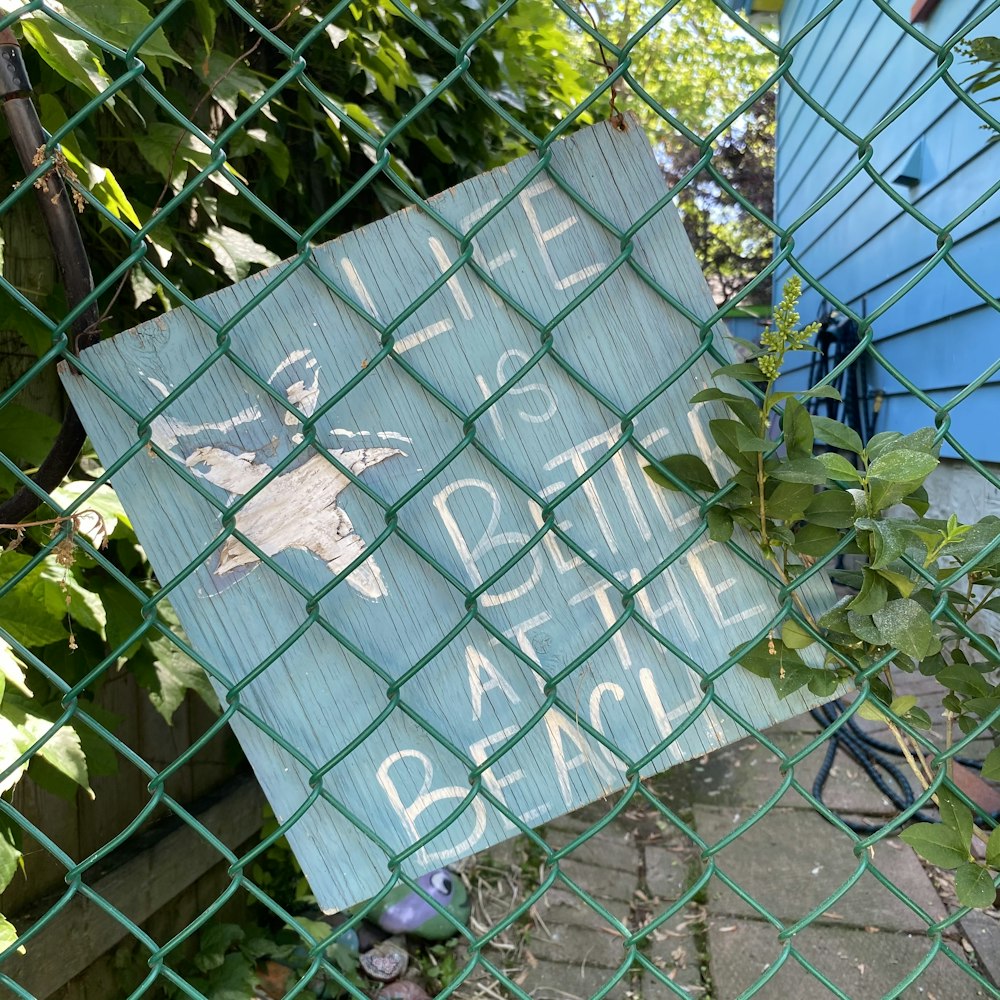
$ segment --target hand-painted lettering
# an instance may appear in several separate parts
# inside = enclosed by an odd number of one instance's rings
[[[384,759],[377,771],[377,779],[412,842],[424,835],[418,827],[417,821],[424,812],[437,803],[453,799],[456,806],[469,795],[470,787],[452,786],[433,788],[434,766],[426,754],[414,749],[396,751]],[[474,822],[472,831],[465,839],[446,850],[432,851],[423,848],[418,852],[422,864],[429,866],[441,864],[475,850],[485,831],[487,823],[487,815],[484,803],[473,797],[469,806]],[[405,805],[391,774],[393,766],[405,760],[417,761],[422,768],[420,791]]]

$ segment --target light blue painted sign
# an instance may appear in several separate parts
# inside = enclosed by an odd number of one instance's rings
[[[451,823],[407,858],[406,870],[422,873],[515,834],[498,803],[530,827],[623,787],[627,764],[658,750],[642,771],[651,774],[744,736],[725,705],[762,727],[808,708],[808,695],[778,701],[770,684],[734,667],[718,679],[709,705],[698,676],[650,632],[710,671],[765,627],[777,611],[776,597],[753,569],[703,534],[695,504],[648,481],[634,439],[658,455],[697,451],[722,478],[730,472],[705,431],[716,404],[689,405],[688,398],[711,382],[712,359],[698,358],[658,396],[656,387],[699,352],[698,326],[660,299],[629,261],[617,266],[621,241],[564,193],[554,174],[622,232],[660,203],[666,189],[652,152],[635,124],[622,132],[604,123],[551,147],[551,176],[530,156],[446,192],[432,203],[457,231],[465,232],[517,187],[518,193],[474,239],[475,261],[520,308],[511,308],[467,265],[442,280],[460,252],[458,242],[424,212],[410,209],[315,249],[313,259],[353,309],[304,267],[282,280],[283,264],[201,300],[199,307],[222,322],[258,295],[259,303],[232,331],[232,350],[189,386],[184,379],[218,347],[212,330],[183,308],[87,350],[84,362],[140,416],[170,401],[150,424],[157,449],[141,448],[112,479],[162,584],[199,563],[169,594],[194,647],[241,691],[233,726],[279,819],[291,817],[311,796],[310,773],[341,757],[322,777],[322,789],[361,825],[316,795],[288,836],[321,905],[336,910],[375,893],[388,877],[387,857],[416,843],[447,817]],[[665,204],[635,233],[631,259],[700,317],[715,309],[673,207]],[[137,422],[84,377],[63,379],[107,467],[141,439]],[[372,364],[381,344],[369,317],[389,325],[436,280],[440,289],[396,329],[394,354]],[[281,568],[295,587],[221,526],[226,507],[251,494],[234,518],[237,531]],[[614,635],[557,685],[562,709],[544,694],[545,683],[611,631]],[[629,411],[646,398],[628,441],[607,402]],[[654,574],[624,624],[621,592]],[[553,349],[532,366],[544,339],[519,310],[552,327]],[[281,465],[303,440],[303,420],[315,420],[317,445]],[[557,500],[553,522],[588,558],[545,527],[541,505]],[[354,570],[315,604],[311,597],[355,562]],[[503,385],[507,391],[472,423],[466,418]],[[256,727],[256,717],[297,751],[291,755]],[[697,538],[658,576],[653,572],[693,534]],[[479,792],[470,796],[470,772],[486,764]],[[364,377],[329,409],[325,404],[360,373]],[[472,619],[465,595],[485,584]],[[379,672],[402,683],[394,703]],[[390,522],[368,491],[395,509]],[[513,556],[517,564],[497,580],[490,579]]]

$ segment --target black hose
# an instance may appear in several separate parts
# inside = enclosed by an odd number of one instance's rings
[[[85,248],[76,218],[75,208],[62,178],[54,168],[45,175],[43,186],[36,188],[36,198],[47,228],[51,247],[66,291],[67,307],[71,309],[94,292],[93,280]],[[47,141],[31,97],[31,87],[20,48],[11,30],[0,31],[0,105],[24,174],[30,174],[37,166],[36,158]],[[49,453],[31,478],[35,489],[25,485],[11,498],[0,504],[0,524],[16,524],[40,505],[39,493],[48,493],[57,487],[76,461],[86,436],[75,410],[68,402],[63,424]],[[71,350],[75,354],[99,339],[99,315],[95,301],[71,325]]]
[[[866,733],[855,719],[851,717],[829,737],[824,757],[813,783],[812,794],[821,804],[824,787],[828,779],[838,750],[853,759],[875,785],[899,811],[909,808],[915,801],[914,793],[904,772],[887,759],[887,755],[902,757],[902,751],[896,746],[879,740]],[[811,716],[825,729],[835,723],[848,707],[843,701],[838,699],[810,711]],[[855,832],[864,835],[878,832],[883,826],[840,817],[847,827]],[[977,770],[982,769],[982,761],[963,757],[953,757],[955,762]],[[914,821],[933,822],[935,818],[919,810],[910,818]]]

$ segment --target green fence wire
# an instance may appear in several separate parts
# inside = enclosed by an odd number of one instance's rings
[[[40,495],[36,520],[61,517],[50,531],[33,528],[20,554],[28,556],[0,576],[0,605],[10,601],[8,615],[17,615],[18,587],[49,560],[73,547],[89,567],[99,569],[139,605],[142,617],[109,638],[103,654],[67,668],[64,658],[49,658],[2,628],[17,656],[59,693],[58,707],[13,755],[5,745],[2,773],[8,789],[22,769],[57,744],[60,732],[71,725],[88,748],[103,743],[126,766],[141,773],[148,791],[118,831],[81,859],[64,846],[61,829],[45,810],[32,811],[29,803],[8,792],[0,801],[0,811],[10,828],[51,859],[61,872],[62,888],[39,909],[8,913],[19,934],[0,955],[0,983],[11,995],[28,1000],[36,996],[10,970],[22,945],[31,961],[33,943],[83,898],[136,941],[142,954],[143,975],[125,988],[108,983],[102,996],[154,997],[160,989],[173,989],[173,995],[200,998],[206,996],[183,971],[183,962],[202,933],[230,912],[234,900],[252,900],[278,923],[293,924],[293,916],[255,876],[256,868],[317,797],[321,798],[359,824],[324,786],[323,778],[395,710],[403,710],[434,739],[448,747],[447,738],[406,704],[403,688],[468,622],[475,621],[521,659],[526,659],[477,609],[476,600],[550,532],[601,574],[616,589],[622,610],[617,624],[549,680],[536,722],[553,706],[576,719],[570,691],[572,679],[598,648],[610,641],[624,622],[635,619],[667,648],[667,642],[636,610],[635,598],[641,586],[625,587],[556,525],[556,510],[565,497],[579,488],[622,447],[633,447],[630,428],[646,402],[626,412],[614,406],[566,365],[566,372],[614,413],[624,431],[621,440],[597,464],[558,495],[542,503],[543,528],[492,577],[473,590],[452,579],[468,610],[464,619],[397,679],[370,660],[365,662],[384,682],[388,698],[384,712],[333,761],[314,762],[255,717],[241,701],[241,692],[299,637],[293,634],[265,661],[251,666],[245,680],[229,689],[221,714],[164,766],[152,766],[140,750],[117,734],[113,720],[95,708],[89,691],[115,671],[120,658],[141,639],[160,639],[188,656],[219,681],[222,676],[185,642],[164,612],[171,593],[195,568],[196,562],[172,580],[159,580],[160,590],[146,590],[72,521],[72,514],[100,504],[101,488],[142,451],[153,448],[151,426],[154,419],[220,359],[225,357],[282,407],[286,401],[243,360],[233,344],[232,332],[275,288],[267,283],[233,318],[221,324],[196,302],[153,245],[171,246],[170,233],[191,209],[192,198],[221,180],[231,193],[212,195],[236,199],[246,217],[265,221],[294,251],[294,258],[274,281],[279,283],[305,267],[342,301],[351,304],[313,262],[312,243],[366,219],[349,214],[361,200],[374,212],[372,193],[377,190],[383,206],[415,204],[458,242],[461,251],[453,265],[401,314],[382,324],[364,315],[378,333],[382,349],[305,423],[302,444],[256,489],[228,508],[220,504],[188,471],[175,465],[178,475],[219,509],[224,537],[236,537],[303,597],[303,629],[316,626],[341,639],[336,624],[321,615],[320,600],[349,574],[346,570],[318,594],[310,593],[247,538],[235,532],[236,513],[302,452],[321,449],[315,430],[316,422],[381,364],[397,364],[461,422],[465,435],[450,454],[406,495],[389,505],[354,475],[350,480],[384,511],[385,531],[370,543],[372,552],[390,538],[407,545],[441,574],[448,574],[400,525],[397,514],[454,456],[467,447],[482,449],[475,435],[476,424],[500,397],[546,357],[559,361],[557,328],[565,314],[543,323],[512,301],[473,259],[473,240],[537,174],[532,171],[519,188],[484,215],[467,234],[455,231],[428,203],[408,171],[398,169],[399,151],[454,92],[490,111],[500,144],[516,151],[537,150],[540,171],[547,169],[552,144],[581,124],[616,112],[611,101],[641,103],[667,128],[695,146],[701,155],[670,193],[675,197],[700,174],[710,176],[731,200],[773,233],[775,251],[771,262],[713,316],[694,319],[702,335],[689,360],[706,352],[724,359],[712,327],[779,275],[795,269],[816,292],[858,323],[858,344],[842,359],[834,376],[853,364],[878,365],[925,405],[941,439],[994,488],[1000,488],[1000,478],[968,451],[951,430],[951,412],[1000,372],[1000,360],[988,365],[978,377],[942,403],[932,398],[927,388],[915,384],[891,362],[873,336],[877,321],[938,268],[949,268],[983,302],[1000,311],[999,299],[952,255],[956,229],[1000,189],[1000,180],[981,191],[968,192],[968,207],[943,225],[925,216],[872,162],[876,139],[899,118],[918,104],[940,80],[980,122],[1000,130],[1000,123],[965,88],[956,65],[956,45],[975,37],[988,17],[1000,10],[1000,2],[991,3],[962,23],[953,35],[938,44],[885,0],[870,0],[907,38],[926,49],[936,65],[930,76],[865,134],[856,134],[811,95],[797,80],[796,52],[846,0],[833,0],[785,38],[724,7],[731,32],[743,32],[774,55],[774,71],[725,114],[707,134],[697,134],[651,94],[635,71],[636,51],[653,36],[662,19],[684,10],[681,1],[645,10],[646,22],[634,25],[624,42],[613,37],[622,23],[600,23],[586,6],[552,0],[553,12],[565,22],[566,30],[601,47],[604,66],[593,64],[591,91],[544,134],[536,134],[498,93],[476,80],[476,53],[492,47],[494,30],[517,13],[519,0],[492,5],[467,4],[481,16],[481,22],[456,42],[445,37],[418,6],[386,0],[383,8],[408,23],[412,54],[418,47],[447,62],[447,70],[426,86],[424,95],[396,120],[376,124],[353,107],[339,105],[309,72],[317,46],[350,33],[358,5],[346,0],[316,14],[299,5],[242,5],[235,0],[217,4],[179,0],[153,5],[147,16],[137,2],[130,9],[135,16],[106,37],[93,31],[89,5],[74,16],[75,5],[33,0],[0,4],[0,29],[14,27],[27,53],[56,38],[74,40],[64,48],[88,74],[103,73],[99,94],[88,99],[85,86],[73,91],[76,103],[61,109],[65,117],[54,130],[34,171],[0,201],[0,227],[58,163],[60,146],[75,149],[74,131],[99,114],[105,114],[105,128],[116,128],[112,103],[140,96],[191,137],[182,148],[199,151],[186,159],[183,179],[142,222],[114,209],[107,191],[77,180],[72,184],[105,238],[118,248],[113,265],[95,275],[96,288],[87,301],[59,314],[41,307],[7,276],[0,280],[3,295],[46,331],[47,340],[37,356],[0,394],[0,408],[17,405],[23,394],[44,381],[57,363],[71,356],[71,325],[95,300],[106,312],[108,325],[117,330],[115,302],[125,280],[135,268],[163,292],[163,305],[185,306],[216,333],[217,351],[191,368],[188,379],[150,413],[134,413],[137,430],[134,446],[67,505]],[[650,746],[646,758],[630,761],[626,789],[588,818],[581,832],[557,850],[543,832],[523,832],[524,855],[536,861],[541,873],[510,905],[504,915],[485,930],[453,923],[465,950],[445,993],[460,995],[475,982],[489,981],[505,994],[524,998],[527,994],[493,945],[530,916],[531,911],[553,887],[566,891],[617,934],[623,945],[617,967],[603,971],[593,996],[622,995],[626,987],[641,996],[730,998],[708,980],[692,985],[651,954],[655,942],[702,903],[710,887],[722,887],[735,895],[770,933],[775,947],[766,970],[746,976],[739,997],[788,995],[774,992],[773,977],[793,966],[807,976],[810,986],[800,996],[835,996],[850,999],[851,995],[800,946],[803,932],[814,929],[831,910],[864,878],[873,879],[908,908],[920,930],[912,932],[926,945],[918,961],[893,967],[895,985],[886,996],[917,996],[924,975],[933,964],[944,965],[952,991],[939,996],[1000,996],[1000,991],[974,957],[960,946],[955,933],[969,910],[955,903],[943,918],[886,874],[870,852],[929,802],[930,791],[871,834],[855,833],[813,793],[803,770],[845,725],[847,716],[830,722],[791,750],[777,738],[759,732],[732,707],[716,699],[713,683],[727,670],[740,670],[731,660],[708,668],[685,660],[702,677],[703,707],[713,704],[743,726],[774,768],[777,783],[723,836],[713,842],[699,832],[686,807],[662,792],[665,786],[639,780],[640,768],[664,749]],[[396,332],[409,317],[462,268],[472,270],[538,331],[538,351],[519,374],[472,411],[463,412],[393,351]],[[777,222],[742,195],[714,160],[720,137],[740,122],[746,111],[780,85],[795,93],[811,113],[855,147],[857,162],[795,218]],[[899,287],[861,316],[838,287],[825,287],[797,258],[796,234],[859,175],[867,177],[885,196],[937,238],[937,250]],[[173,782],[239,714],[254,723],[310,771],[313,793],[297,812],[280,825],[265,827],[267,834],[251,848],[222,841],[199,820]],[[245,148],[249,132],[263,113],[290,114],[292,95],[330,117],[351,140],[367,147],[368,161],[332,204],[317,206],[311,224],[300,228],[288,223],[278,191],[262,197],[253,183],[228,167],[233,147]],[[151,819],[167,812],[209,844],[227,870],[225,888],[165,938],[154,936],[94,888],[94,877],[123,849],[132,847]],[[857,867],[822,903],[796,921],[784,920],[743,887],[743,876],[718,858],[731,845],[754,836],[753,827],[766,818],[785,793],[793,793],[830,823],[824,829],[831,843],[849,843]],[[258,44],[271,48],[282,70],[226,120],[209,132],[195,124],[195,108],[176,106],[165,96],[160,64],[165,60],[162,29],[176,30],[180,22],[226,15],[242,20]],[[645,910],[641,919],[623,920],[599,894],[589,892],[566,872],[565,862],[588,843],[637,808],[687,843],[700,863],[675,900]],[[364,910],[329,937],[320,939],[301,929],[302,956],[286,996],[308,996],[318,976],[360,1000],[366,995],[330,957],[327,949],[362,919]],[[989,728],[987,722],[947,748],[896,719],[928,754],[933,774],[932,791],[944,780],[948,764]],[[442,824],[400,855],[387,850],[387,882],[376,903],[399,884],[423,892],[400,868],[402,861],[440,832]],[[481,777],[503,751],[477,766],[469,760],[470,796],[490,794]],[[622,252],[612,267],[631,267],[631,239],[645,218],[630,231],[614,233]],[[0,455],[0,462],[12,480],[26,481],[18,455]],[[311,17],[309,29],[290,42],[282,29],[290,19]],[[36,60],[34,68],[41,72],[40,95],[54,73],[68,73],[66,65],[48,67]],[[857,681],[862,701],[868,697],[870,678],[883,664],[859,670]],[[485,451],[483,456],[530,497],[530,489]],[[654,287],[667,304],[690,315],[666,288]],[[663,370],[659,392],[664,391],[681,372]],[[783,878],[781,850],[774,851],[773,879]],[[607,223],[571,189],[566,192],[597,220]],[[523,823],[493,797],[490,802],[523,830]],[[792,602],[783,591],[784,604],[775,625],[792,610]],[[88,64],[88,52],[99,53],[100,71]],[[950,614],[942,599],[932,617]],[[702,523],[692,531],[691,542],[705,531]],[[940,581],[936,593],[941,594],[949,581]],[[89,377],[85,359],[77,365]],[[378,831],[365,832],[379,843]],[[780,590],[783,583],[771,576],[772,583]],[[732,960],[749,963],[753,955]],[[832,553],[816,569],[836,558]],[[695,723],[697,711],[683,725]],[[29,875],[36,859],[28,858]]]

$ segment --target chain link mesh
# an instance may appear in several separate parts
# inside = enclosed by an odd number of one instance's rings
[[[535,723],[553,706],[576,719],[565,685],[630,620],[701,676],[704,700],[737,721],[765,754],[777,781],[719,840],[707,839],[657,781],[641,782],[639,772],[663,747],[628,763],[628,785],[557,849],[541,831],[524,831],[521,846],[542,874],[485,932],[454,924],[464,943],[464,963],[445,993],[460,992],[485,975],[511,996],[527,997],[493,946],[554,888],[566,891],[607,924],[623,945],[617,967],[606,971],[595,997],[642,980],[645,996],[700,997],[650,956],[650,944],[704,899],[708,885],[723,886],[771,928],[780,950],[765,972],[749,981],[740,997],[775,995],[770,980],[788,965],[806,971],[818,996],[850,996],[797,945],[797,939],[864,879],[874,879],[915,916],[926,949],[886,996],[910,995],[932,963],[945,962],[953,983],[972,982],[986,997],[1000,995],[952,934],[967,910],[956,906],[943,919],[915,900],[873,861],[870,851],[928,799],[930,792],[871,836],[857,835],[811,789],[802,771],[844,723],[843,717],[793,747],[759,730],[714,694],[714,681],[735,666],[733,658],[706,671],[643,619],[634,600],[650,578],[627,588],[556,524],[556,508],[626,446],[653,461],[631,432],[648,399],[622,411],[560,357],[555,329],[600,284],[599,280],[549,322],[541,322],[512,299],[473,258],[473,241],[534,178],[548,171],[551,145],[590,116],[604,117],[613,94],[628,94],[701,153],[693,167],[650,213],[660,210],[699,174],[710,176],[728,197],[774,234],[774,259],[712,317],[699,318],[631,259],[632,239],[648,218],[615,235],[622,250],[606,272],[631,267],[670,305],[697,325],[700,338],[683,367],[662,373],[658,396],[705,353],[724,363],[716,326],[777,274],[793,269],[824,298],[858,323],[858,342],[830,376],[857,364],[877,365],[928,408],[941,439],[995,489],[1000,479],[951,433],[952,411],[1000,372],[1000,359],[942,403],[891,363],[873,335],[878,320],[938,268],[948,268],[994,311],[1000,301],[953,256],[955,229],[1000,190],[1000,180],[970,197],[969,206],[943,225],[928,218],[872,165],[875,142],[940,80],[979,121],[1000,131],[1000,122],[965,90],[956,71],[956,45],[972,37],[1000,3],[988,4],[942,43],[936,43],[885,0],[870,0],[900,31],[926,49],[936,64],[931,76],[862,135],[851,130],[796,80],[798,47],[841,5],[835,0],[781,40],[724,7],[735,31],[746,33],[774,55],[774,71],[704,135],[697,134],[651,94],[633,72],[636,49],[682,1],[664,5],[619,45],[578,6],[554,0],[568,27],[602,45],[609,61],[585,99],[550,132],[538,136],[474,78],[473,55],[518,2],[503,1],[459,44],[451,43],[406,4],[388,0],[396,16],[406,19],[423,44],[454,64],[407,113],[378,132],[361,123],[354,110],[337,105],[310,76],[310,49],[327,38],[330,27],[349,24],[350,0],[334,4],[294,45],[235,0],[227,8],[282,57],[284,72],[218,131],[208,134],[165,97],[159,82],[139,54],[162,27],[192,15],[187,0],[164,2],[125,48],[87,31],[73,17],[73,6],[31,0],[0,18],[0,30],[41,14],[52,27],[101,50],[111,79],[101,94],[79,105],[53,134],[33,173],[0,202],[3,216],[56,166],[56,153],[80,125],[118,97],[139,90],[208,151],[200,165],[140,227],[115,212],[83,185],[75,185],[87,207],[120,242],[119,262],[98,279],[92,298],[55,319],[5,278],[0,289],[51,334],[51,346],[0,394],[3,408],[70,353],[69,328],[93,300],[104,304],[136,266],[215,333],[217,347],[151,412],[129,412],[138,429],[134,444],[67,508],[39,496],[62,520],[26,563],[0,586],[0,602],[67,543],[140,604],[142,620],[101,658],[68,675],[15,640],[16,653],[61,693],[61,713],[3,773],[13,776],[72,722],[141,774],[149,792],[130,822],[82,860],[61,847],[59,833],[4,796],[0,812],[63,869],[64,890],[32,923],[17,922],[20,936],[0,958],[13,958],[81,897],[112,919],[141,946],[148,973],[127,995],[140,998],[169,983],[179,996],[204,997],[176,968],[178,955],[237,898],[252,898],[282,923],[294,919],[254,878],[254,867],[320,797],[386,850],[390,875],[376,903],[400,883],[421,892],[400,864],[448,825],[441,823],[405,852],[396,854],[326,789],[322,779],[394,711],[404,711],[436,741],[468,764],[470,791],[453,818],[479,794],[521,829],[525,826],[482,782],[508,746],[478,765],[405,702],[402,688],[473,620],[530,669],[533,663],[476,609],[476,601],[549,533],[614,587],[622,609],[614,626],[548,680]],[[304,424],[302,444],[241,500],[226,507],[184,468],[177,474],[218,509],[223,531],[212,547],[150,597],[71,521],[134,456],[150,449],[168,458],[153,440],[151,423],[222,358],[236,366],[281,408],[289,404],[236,351],[231,331],[302,267],[375,329],[381,349]],[[396,364],[460,422],[465,436],[413,489],[390,505],[346,469],[340,470],[383,511],[386,529],[369,543],[371,553],[391,538],[406,545],[460,592],[468,613],[434,646],[397,679],[362,653],[320,611],[321,600],[367,557],[367,553],[313,594],[236,528],[237,513],[303,452],[319,449],[315,424],[381,364]],[[534,492],[476,440],[476,421],[545,358],[554,362],[619,420],[622,437],[594,466],[555,496],[541,500],[542,528],[494,574],[472,590],[454,577],[399,524],[399,511],[462,451],[472,447],[530,498]],[[236,538],[302,597],[302,626],[228,691],[222,713],[165,766],[153,766],[92,707],[87,689],[115,669],[120,656],[140,639],[158,634],[225,685],[224,678],[159,614],[173,589],[228,538]],[[380,181],[454,237],[461,254],[407,309],[383,324],[357,308],[313,262],[311,243]],[[538,350],[517,375],[470,412],[464,412],[393,350],[399,328],[462,268],[472,272],[537,331]],[[394,166],[395,144],[449,92],[461,88],[491,110],[499,128],[538,153],[537,169],[465,233],[456,231]],[[310,627],[324,628],[381,678],[388,696],[384,709],[334,760],[313,762],[244,706],[240,694]],[[747,199],[713,161],[718,139],[779,84],[856,149],[856,162],[795,218],[778,223]],[[320,107],[369,150],[370,167],[301,231],[286,222],[279,202],[261,199],[250,182],[228,167],[227,151],[288,88]],[[295,247],[294,259],[223,324],[186,294],[150,249],[150,240],[171,229],[197,192],[221,175],[248,212],[263,219]],[[861,174],[937,239],[937,249],[908,280],[862,315],[805,268],[796,255],[796,233]],[[171,789],[174,780],[237,715],[254,724],[310,772],[312,795],[252,848],[222,842]],[[227,885],[168,940],[157,939],[94,888],[90,877],[164,810],[199,835],[227,867]],[[828,837],[850,845],[857,866],[835,891],[799,920],[786,920],[755,898],[718,856],[744,838],[790,793],[829,822]],[[630,922],[569,874],[564,863],[632,810],[658,823],[689,846],[700,862],[678,897]],[[320,972],[358,998],[365,996],[327,957],[326,948],[344,932],[321,941],[302,930],[308,961],[287,996],[301,996]],[[923,733],[909,731],[927,753],[937,788],[949,761],[973,745],[981,729],[943,749]],[[780,597],[772,629],[792,612],[791,587],[769,576]],[[613,232],[613,227],[557,176],[552,177],[581,209]],[[34,997],[0,964],[0,983],[19,999]],[[880,662],[858,672],[857,686],[863,700]],[[668,564],[705,533],[704,519]],[[25,482],[17,462],[0,454],[3,468]],[[621,757],[623,753],[581,720],[589,735]],[[942,599],[933,617],[956,615]],[[763,574],[757,562],[734,545],[733,551]],[[834,551],[794,588],[837,557]],[[942,595],[952,580],[937,580],[934,593]],[[781,879],[781,858],[774,855],[774,879]],[[128,412],[111,386],[102,390]],[[82,377],[96,379],[82,359]],[[678,730],[696,723],[697,710]]]

